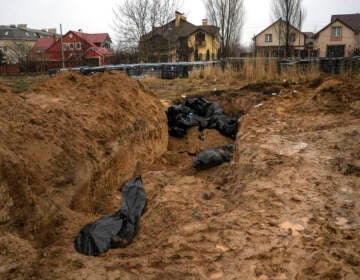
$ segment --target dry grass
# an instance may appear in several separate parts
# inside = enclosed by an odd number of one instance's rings
[[[266,81],[283,80],[285,79],[289,81],[306,81],[314,79],[320,76],[320,72],[318,66],[314,64],[304,66],[298,65],[281,66],[281,72],[276,59],[262,59],[247,60],[243,60],[242,65],[228,66],[223,70],[220,66],[208,66],[202,69],[196,69],[191,72],[189,76],[190,81],[198,80],[215,81],[221,81],[227,83],[231,83],[236,80],[240,80],[252,82],[257,81]]]
[[[50,76],[46,74],[34,75],[26,75],[21,74],[17,75],[1,75],[0,78],[0,83],[2,83],[11,88],[12,93],[20,93],[25,91],[31,87],[33,85],[46,81],[49,77]]]

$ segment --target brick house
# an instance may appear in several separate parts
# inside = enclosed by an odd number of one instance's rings
[[[319,31],[313,36],[314,40],[314,46],[319,52],[319,57],[346,57],[354,55],[360,55],[360,14],[342,14],[340,15],[332,15],[331,22]]]
[[[114,54],[111,48],[111,39],[107,33],[91,34],[75,31],[69,31],[62,37],[62,46],[60,38],[53,38],[53,40],[42,38],[38,39],[31,52],[30,61],[36,65],[37,71],[45,70],[51,68],[62,67],[62,51],[61,47],[63,47],[65,67],[72,67],[85,65],[92,66],[99,66],[111,63],[114,57]]]
[[[164,25],[159,27],[154,27],[152,31],[146,34],[140,39],[139,45],[140,55],[143,62],[165,62],[188,61],[204,61],[217,59],[219,46],[218,33],[219,35],[219,28],[215,26],[207,24],[207,20],[203,20],[201,25],[197,26],[187,21],[186,17],[182,13],[176,12],[175,15],[175,19]]]

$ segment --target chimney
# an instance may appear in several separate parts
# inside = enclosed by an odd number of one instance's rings
[[[177,11],[175,11],[175,27],[179,27],[180,26],[180,22],[182,17],[182,13],[181,13]]]
[[[202,19],[202,26],[207,26],[208,22],[208,20],[206,19]]]
[[[47,32],[49,33],[56,34],[56,28],[48,28]]]
[[[19,24],[18,23],[17,28],[24,30],[28,29],[27,28],[27,24]]]

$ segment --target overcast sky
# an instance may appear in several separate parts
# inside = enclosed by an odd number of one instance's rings
[[[113,9],[123,0],[62,0],[58,1],[52,0],[2,0],[0,12],[0,25],[4,25],[26,23],[30,27],[39,29],[56,27],[59,33],[59,25],[62,23],[64,34],[69,30],[76,30],[81,29],[85,32],[92,33],[108,32],[113,37]],[[307,11],[307,17],[304,23],[303,31],[316,32],[329,23],[332,14],[353,13],[360,13],[360,0],[303,0],[303,4]],[[267,27],[271,23],[270,12],[270,8],[272,0],[245,0],[246,17],[243,30],[242,43],[247,44],[251,41],[252,36],[260,32]],[[191,23],[201,25],[201,19],[206,18],[206,14],[202,0],[183,0],[183,11]]]

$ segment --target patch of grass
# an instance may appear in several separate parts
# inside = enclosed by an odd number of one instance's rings
[[[23,92],[27,90],[32,86],[39,83],[46,81],[49,77],[48,75],[42,74],[40,75],[10,75],[0,76],[0,83],[2,83],[11,88],[12,93],[19,93]]]

